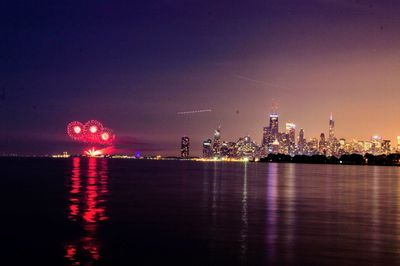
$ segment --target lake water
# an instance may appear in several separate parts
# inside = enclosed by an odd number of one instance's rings
[[[1,158],[1,239],[0,264],[5,265],[394,265],[400,263],[400,168],[364,166],[245,163],[134,160],[82,158],[58,159],[34,159]]]

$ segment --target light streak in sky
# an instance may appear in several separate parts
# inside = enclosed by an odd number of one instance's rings
[[[195,114],[198,113],[210,112],[213,110],[209,109],[202,109],[204,110],[199,110],[185,111],[177,112],[178,115]]]

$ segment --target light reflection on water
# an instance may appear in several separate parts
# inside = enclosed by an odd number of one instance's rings
[[[242,221],[241,236],[240,240],[241,244],[241,254],[242,262],[246,264],[247,248],[248,248],[247,244],[248,224],[248,214],[247,207],[248,209],[247,195],[248,191],[247,190],[247,186],[248,182],[247,177],[247,163],[245,163],[244,166],[243,186],[242,195],[242,214],[241,219]]]
[[[95,262],[98,262],[101,258],[100,250],[101,246],[101,242],[97,237],[97,231],[98,223],[108,219],[105,208],[108,190],[107,186],[108,182],[108,159],[88,158],[90,159],[72,158],[72,172],[71,176],[69,200],[70,204],[69,208],[70,212],[68,217],[71,222],[78,223],[82,229],[78,238],[68,242],[66,246],[65,257],[72,265],[91,265]],[[87,170],[87,175],[82,174],[85,167]]]
[[[267,210],[266,223],[266,252],[268,255],[270,260],[274,262],[276,250],[276,241],[278,236],[277,233],[277,224],[279,218],[277,212],[277,203],[278,191],[277,187],[278,179],[278,165],[274,164],[271,164],[271,167],[268,167],[266,193],[266,206]]]
[[[6,174],[0,180],[4,202],[2,210],[2,221],[5,225],[0,233],[2,241],[2,265],[122,265],[250,265],[400,265],[400,167],[390,167],[247,163],[192,162],[72,158],[63,160],[31,158],[0,158],[1,168]],[[16,263],[7,264],[5,257]]]

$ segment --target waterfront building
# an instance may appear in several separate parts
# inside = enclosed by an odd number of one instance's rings
[[[264,150],[264,153],[267,154],[272,152],[272,143],[279,138],[279,116],[276,111],[273,111],[269,116],[269,126],[263,128],[263,135],[261,144]]]
[[[382,154],[382,137],[378,135],[375,135],[371,137],[371,141],[372,145],[370,152],[371,153],[374,155],[377,155]]]
[[[220,156],[221,144],[221,131],[219,126],[214,132],[213,147],[213,156],[216,157]]]
[[[307,144],[308,150],[308,154],[306,155],[311,155],[318,154],[318,139],[316,138],[311,138]]]
[[[305,138],[304,137],[304,130],[301,128],[299,132],[297,147],[297,153],[301,155],[304,154],[305,154],[306,142]]]
[[[400,136],[397,136],[397,152],[400,152]]]
[[[381,149],[383,154],[387,154],[386,155],[390,153],[391,151],[391,141],[389,140],[382,140],[382,147]]]
[[[280,153],[280,144],[278,140],[276,138],[272,144],[272,152],[273,154],[277,154]]]
[[[274,113],[270,114],[270,123],[269,128],[270,126],[271,135],[276,139],[278,135],[279,131],[279,116],[276,112],[272,112]]]
[[[190,141],[189,137],[185,136],[184,135],[181,139],[181,157],[184,158],[188,158],[189,156],[189,149]]]
[[[250,136],[246,136],[242,138],[240,138],[237,142],[237,157],[240,158],[246,157],[250,158],[254,158],[256,154],[258,148],[256,143],[251,140]]]
[[[212,144],[212,140],[210,139],[208,139],[203,142],[203,158],[211,158],[213,155]]]
[[[287,154],[294,156],[295,152],[295,132],[296,126],[295,124],[291,122],[287,122],[286,125],[286,138]]]
[[[333,114],[331,112],[329,122],[329,139],[327,139],[331,142],[332,142],[335,136],[335,122],[333,118]]]
[[[323,133],[321,133],[320,136],[319,147],[318,145],[319,152],[320,154],[325,155],[327,154],[327,143],[325,138],[325,134]]]

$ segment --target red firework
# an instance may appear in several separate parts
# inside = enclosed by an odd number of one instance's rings
[[[103,127],[102,123],[96,120],[90,120],[84,124],[80,122],[76,121],[69,123],[67,127],[67,133],[72,139],[77,141],[95,144],[99,144],[107,146],[112,145],[115,139],[115,135],[111,129],[105,128]]]
[[[77,121],[72,121],[74,122],[69,123],[67,127],[67,132],[70,137],[75,140],[80,141],[84,141],[85,134],[84,133],[84,126],[81,122]]]
[[[115,136],[112,130],[107,128],[104,128],[100,136],[100,143],[104,145],[111,145],[113,142],[115,138]]]
[[[99,121],[95,120],[90,120],[85,124],[84,131],[86,142],[93,143],[99,143],[101,139],[101,134],[103,130],[103,126]]]

